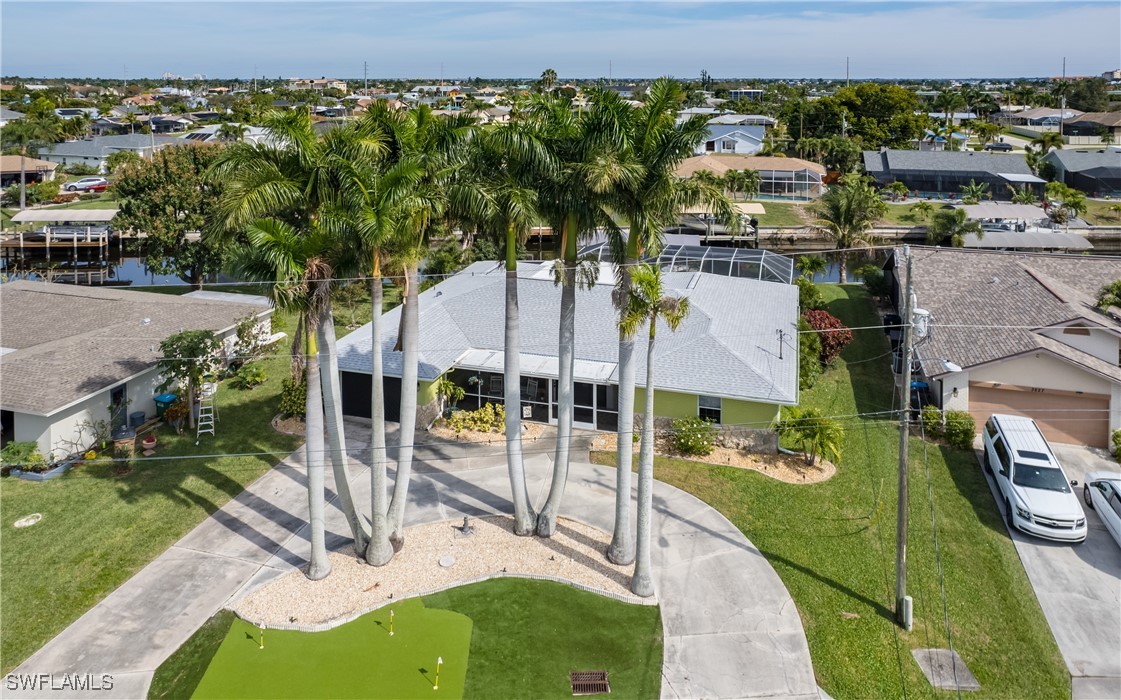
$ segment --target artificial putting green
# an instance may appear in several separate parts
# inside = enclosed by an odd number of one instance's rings
[[[225,698],[368,698],[461,697],[471,699],[572,698],[567,676],[571,670],[607,670],[614,697],[656,699],[660,694],[663,643],[659,608],[628,604],[553,582],[498,578],[395,604],[394,638],[388,639],[388,608],[380,609],[331,631],[315,633],[265,631],[265,650],[259,649],[259,630],[224,611],[212,618],[156,670],[149,693],[150,698],[220,697]],[[431,690],[436,656],[443,656],[439,691]]]
[[[335,629],[313,633],[266,629],[262,649],[260,628],[235,619],[192,697],[201,698],[462,698],[471,638],[472,620],[464,615],[446,610],[426,608],[421,599],[411,599],[373,612]],[[437,659],[442,658],[438,690],[434,690]],[[394,613],[392,637],[389,629],[391,609]]]

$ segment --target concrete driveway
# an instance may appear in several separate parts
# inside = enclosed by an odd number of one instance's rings
[[[4,698],[35,697],[145,698],[154,670],[219,608],[248,591],[304,565],[309,551],[304,461],[302,448],[271,470],[57,636],[14,671],[18,679],[0,693]],[[662,698],[783,698],[819,700],[808,647],[798,611],[784,585],[766,559],[738,529],[711,506],[674,487],[656,481],[653,496],[653,564],[664,629]],[[409,525],[510,512],[509,481],[502,449],[421,438],[410,489]],[[575,461],[571,467],[561,515],[610,531],[613,519],[615,470]],[[348,421],[347,430],[355,502],[370,503],[368,449],[362,425]],[[34,692],[17,681],[41,675],[58,688],[61,674],[112,674],[112,690]],[[552,463],[546,444],[526,444],[526,471],[530,492],[539,506],[548,492]],[[328,469],[328,548],[353,552]]]
[[[1016,531],[1010,533],[1072,678],[1072,695],[1075,700],[1121,699],[1121,552],[1095,512],[1086,508],[1089,532],[1086,542],[1078,545],[1051,542]],[[1080,499],[1086,473],[1093,471],[1121,471],[1115,461],[1102,451],[1086,447],[1052,444],[1053,449],[1070,479],[1079,481],[1077,492]],[[987,478],[995,498],[997,488],[991,477]],[[999,507],[1003,513],[1003,502],[996,498]]]

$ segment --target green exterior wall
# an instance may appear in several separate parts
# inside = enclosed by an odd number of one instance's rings
[[[745,425],[749,427],[765,429],[778,417],[779,407],[773,404],[722,398],[722,423],[728,425]],[[677,419],[698,417],[698,399],[697,395],[654,389],[655,416]],[[635,413],[643,413],[645,404],[645,390],[641,387],[635,387]]]
[[[418,384],[417,406],[423,406],[437,399],[436,386],[436,381],[429,382],[421,380]]]

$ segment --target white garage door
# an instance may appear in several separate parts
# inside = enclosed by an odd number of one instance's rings
[[[1047,440],[1059,443],[1085,445],[1106,448],[1109,443],[1109,397],[1105,395],[1039,390],[1006,386],[997,388],[984,384],[971,383],[969,391],[969,410],[976,422],[979,429],[992,413],[1002,413],[1029,417],[1036,421]]]

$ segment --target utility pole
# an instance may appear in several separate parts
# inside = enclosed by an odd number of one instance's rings
[[[363,94],[368,97],[368,63],[364,60],[364,90]]]
[[[254,64],[253,69],[253,93],[255,94],[257,91],[257,66],[258,65]]]
[[[846,87],[849,87],[850,83],[850,61],[849,57],[846,57]]]
[[[908,472],[908,441],[909,437],[911,368],[913,359],[913,319],[914,305],[912,279],[912,263],[908,246],[903,246],[902,255],[906,264],[903,299],[902,322],[903,329],[902,348],[902,383],[900,389],[900,425],[898,471],[898,483],[895,612],[897,622],[909,632],[912,628],[912,598],[906,594],[909,489]]]

